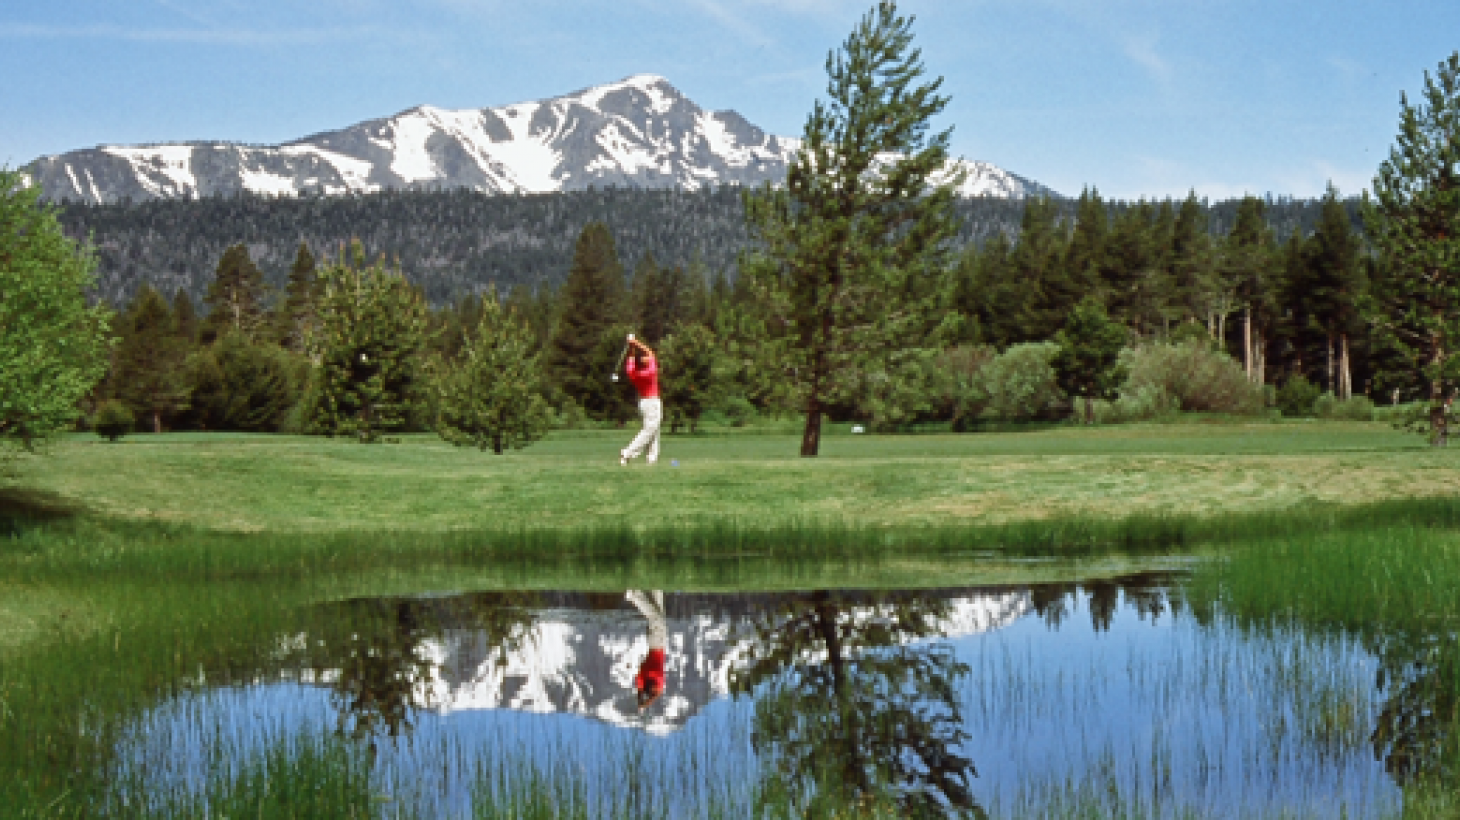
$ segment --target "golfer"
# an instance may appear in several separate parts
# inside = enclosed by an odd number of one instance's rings
[[[639,394],[639,407],[643,423],[642,429],[626,448],[621,451],[620,464],[627,465],[630,460],[644,453],[647,446],[646,463],[652,465],[657,462],[659,455],[660,431],[663,412],[659,391],[657,362],[653,350],[629,334],[627,341],[632,352],[625,363],[626,374]]]
[[[667,626],[663,590],[628,590],[625,597],[643,615],[647,622],[649,650],[639,669],[634,681],[639,710],[643,710],[661,696],[665,689],[665,651],[667,643]]]

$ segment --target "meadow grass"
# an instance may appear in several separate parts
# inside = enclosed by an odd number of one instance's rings
[[[818,459],[799,459],[794,435],[759,433],[666,437],[660,465],[619,467],[616,452],[632,431],[561,431],[524,450],[498,456],[449,445],[431,436],[407,436],[398,444],[365,445],[316,437],[212,434],[135,435],[114,444],[75,435],[55,443],[48,455],[23,464],[20,485],[50,503],[111,519],[188,524],[213,530],[272,533],[401,530],[436,532],[512,527],[569,527],[616,522],[637,527],[712,519],[749,519],[761,523],[830,519],[857,526],[984,524],[1089,516],[1098,518],[1286,510],[1315,503],[1341,505],[1391,499],[1453,495],[1460,484],[1460,453],[1426,448],[1418,439],[1377,424],[1317,422],[1059,428],[1023,433],[880,436],[828,435]]]

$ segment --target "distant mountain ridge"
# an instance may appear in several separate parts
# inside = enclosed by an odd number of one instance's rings
[[[733,111],[707,111],[683,95],[661,76],[644,74],[545,100],[478,109],[447,110],[426,105],[276,146],[256,146],[225,142],[194,142],[133,146],[101,146],[42,157],[25,167],[47,200],[98,203],[253,193],[278,195],[366,193],[392,189],[463,188],[490,193],[550,193],[608,186],[695,189],[726,184],[747,185],[781,181],[800,140],[768,134]],[[1043,186],[985,162],[960,161],[967,175],[959,193],[1014,198],[1054,193]]]

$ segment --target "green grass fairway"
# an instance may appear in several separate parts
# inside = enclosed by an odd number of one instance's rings
[[[437,531],[507,527],[574,527],[604,524],[656,525],[722,519],[765,525],[791,520],[832,520],[855,526],[986,524],[1076,516],[1189,515],[1295,510],[1316,504],[1341,505],[1460,494],[1460,450],[1431,450],[1416,436],[1399,433],[1380,423],[1294,422],[1137,425],[1088,429],[1064,427],[1032,432],[853,437],[839,428],[825,439],[821,458],[801,459],[795,434],[750,432],[665,437],[660,465],[619,467],[616,453],[635,430],[559,432],[528,448],[501,456],[451,446],[430,435],[408,436],[401,443],[370,445],[311,437],[213,434],[134,435],[114,445],[86,435],[64,438],[46,456],[25,462],[19,485],[38,498],[110,520],[161,521],[236,532]]]

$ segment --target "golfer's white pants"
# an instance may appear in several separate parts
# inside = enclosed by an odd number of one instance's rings
[[[623,457],[630,459],[636,458],[647,448],[647,462],[656,463],[659,455],[660,432],[662,420],[662,403],[660,398],[646,398],[639,401],[639,407],[643,421],[643,427],[638,434],[622,452]]]
[[[625,597],[635,606],[648,622],[648,634],[650,649],[665,649],[667,644],[667,624],[662,590],[643,591],[639,590],[628,590]]]

